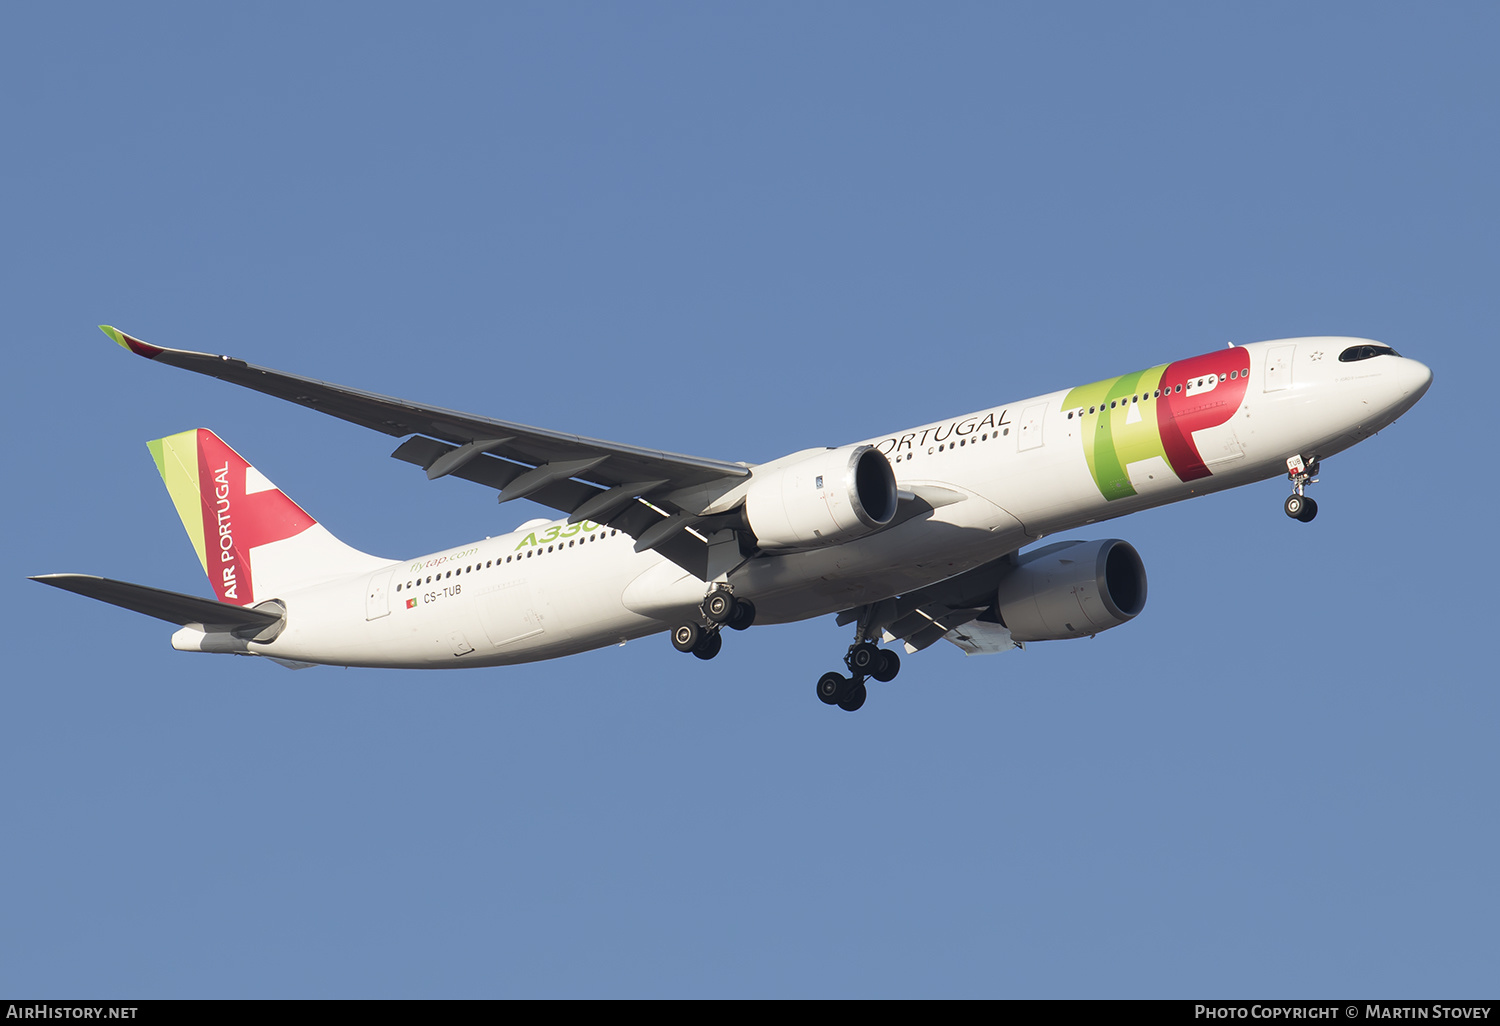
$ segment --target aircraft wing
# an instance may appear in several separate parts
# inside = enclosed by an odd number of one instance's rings
[[[836,620],[841,626],[864,619],[866,637],[884,636],[888,641],[903,641],[907,653],[914,653],[946,639],[971,655],[996,653],[1020,646],[1011,640],[1009,631],[995,618],[994,607],[999,581],[1016,567],[1016,554],[1011,554],[939,583],[875,603],[843,611]]]
[[[100,327],[111,339],[138,356],[237,384],[394,436],[411,436],[391,455],[424,468],[430,480],[450,474],[498,489],[500,502],[525,497],[565,513],[575,522],[586,519],[609,525],[636,538],[638,549],[654,548],[699,577],[706,577],[707,543],[688,528],[715,530],[715,520],[693,515],[708,505],[703,499],[725,491],[751,473],[746,465],[626,445],[424,405],[258,366],[230,357],[154,346],[109,326]],[[696,507],[680,505],[671,498],[677,492],[691,493]]]

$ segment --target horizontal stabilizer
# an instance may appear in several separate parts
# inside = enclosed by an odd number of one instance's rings
[[[50,574],[30,577],[35,581],[128,609],[179,625],[200,625],[206,631],[239,632],[259,632],[280,622],[285,613],[241,607],[195,596],[84,574]]]

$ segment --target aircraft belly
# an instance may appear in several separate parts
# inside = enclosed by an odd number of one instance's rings
[[[662,629],[662,624],[635,613],[622,602],[622,592],[643,564],[658,563],[677,568],[654,553],[639,555],[625,546],[565,562],[538,561],[526,577],[512,576],[486,584],[477,606],[485,629],[477,660],[488,666],[541,660],[615,644]]]
[[[909,521],[897,527],[844,545],[757,560],[732,577],[733,584],[756,602],[758,623],[788,622],[837,611],[929,585],[1012,552],[1029,541],[1020,522],[1008,512],[976,494],[938,510],[929,518]]]

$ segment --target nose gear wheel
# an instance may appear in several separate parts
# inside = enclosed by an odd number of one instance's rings
[[[1308,485],[1317,483],[1316,475],[1320,468],[1320,462],[1315,458],[1306,465],[1299,454],[1287,459],[1288,477],[1292,485],[1293,493],[1284,502],[1284,511],[1288,517],[1304,523],[1309,522],[1316,517],[1318,510],[1317,502],[1304,494]]]

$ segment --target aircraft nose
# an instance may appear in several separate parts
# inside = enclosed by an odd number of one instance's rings
[[[1429,367],[1415,360],[1402,358],[1403,365],[1402,382],[1406,394],[1414,402],[1422,397],[1431,385],[1433,375]]]

